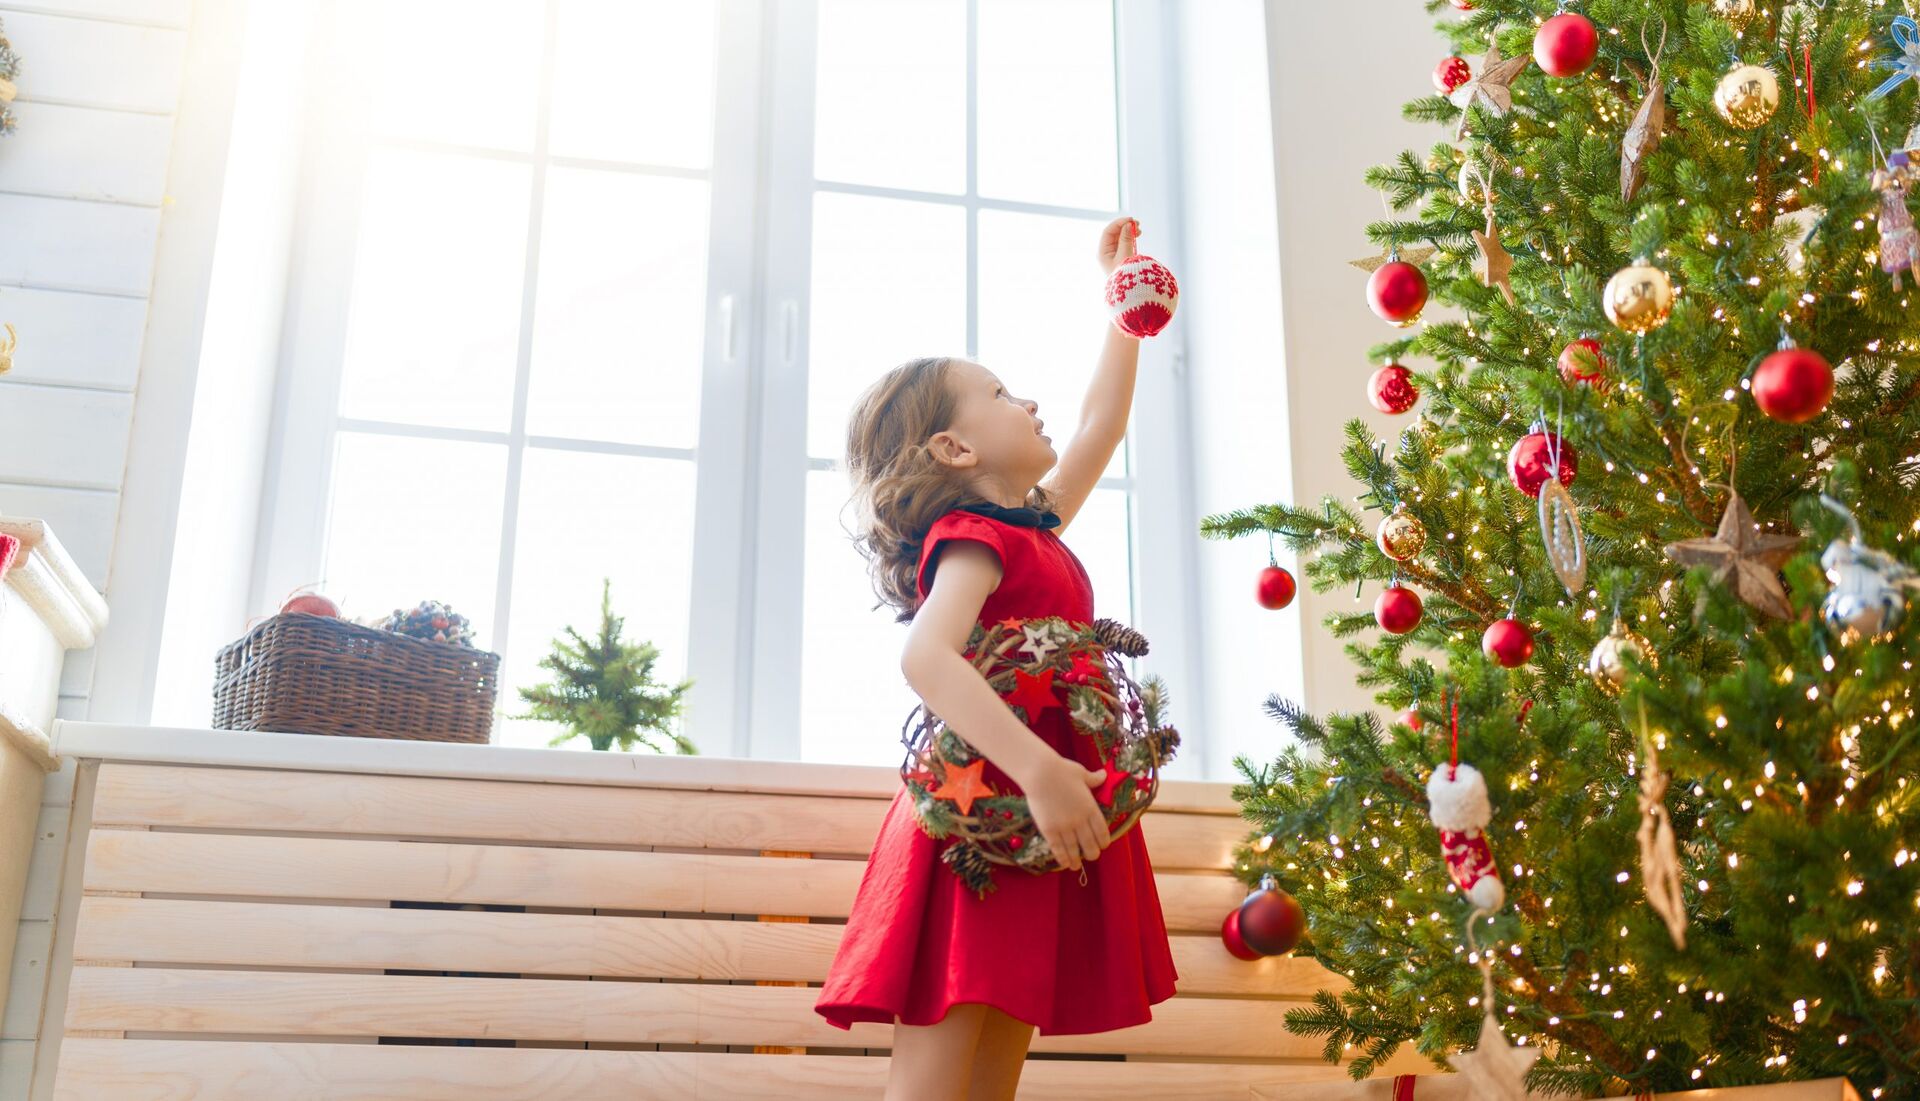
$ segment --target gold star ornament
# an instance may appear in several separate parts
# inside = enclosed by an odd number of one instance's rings
[[[1491,45],[1481,63],[1478,76],[1457,88],[1448,95],[1449,101],[1463,110],[1455,134],[1456,139],[1464,137],[1469,109],[1477,103],[1497,117],[1505,115],[1512,105],[1510,82],[1532,61],[1529,54],[1507,59],[1500,58],[1497,46]]]
[[[1541,1055],[1540,1049],[1531,1046],[1517,1047],[1509,1045],[1493,1014],[1485,1016],[1475,1051],[1450,1054],[1446,1059],[1473,1088],[1471,1096],[1477,1101],[1529,1101],[1524,1077]]]
[[[1417,266],[1424,264],[1437,250],[1429,246],[1406,247],[1399,251],[1398,260]],[[1351,265],[1366,272],[1371,273],[1395,258],[1391,250],[1383,249],[1379,255],[1348,261]]]
[[[1685,566],[1708,565],[1716,582],[1730,586],[1738,597],[1764,614],[1783,619],[1792,618],[1791,607],[1778,574],[1782,564],[1800,548],[1802,536],[1757,533],[1753,518],[1744,500],[1734,491],[1722,517],[1716,536],[1674,542],[1666,547],[1667,556]]]

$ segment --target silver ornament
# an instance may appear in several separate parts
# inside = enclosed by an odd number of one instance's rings
[[[1635,660],[1647,665],[1654,664],[1651,648],[1645,639],[1628,629],[1624,622],[1616,618],[1608,635],[1599,641],[1591,652],[1587,667],[1588,674],[1600,688],[1609,694],[1616,694],[1624,687],[1631,672],[1630,662]]]
[[[1576,505],[1569,491],[1556,477],[1550,477],[1543,483],[1538,500],[1538,519],[1543,542],[1550,565],[1570,596],[1576,595],[1586,582],[1587,566],[1583,532]]]
[[[1920,587],[1920,576],[1893,556],[1864,544],[1857,521],[1846,508],[1824,494],[1821,501],[1848,520],[1849,536],[1834,540],[1822,554],[1821,563],[1833,588],[1822,601],[1822,620],[1837,635],[1841,644],[1850,646],[1861,640],[1880,641],[1890,636],[1900,625],[1906,613],[1906,589]]]

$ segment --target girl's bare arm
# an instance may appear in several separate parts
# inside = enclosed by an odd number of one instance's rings
[[[1103,349],[1084,400],[1078,425],[1062,456],[1044,486],[1053,499],[1053,510],[1060,518],[1063,531],[1087,500],[1126,433],[1134,390],[1140,341],[1121,332],[1117,326],[1107,325]],[[1131,218],[1119,218],[1103,231],[1100,254],[1103,268],[1109,270],[1136,251],[1133,238],[1134,228]]]

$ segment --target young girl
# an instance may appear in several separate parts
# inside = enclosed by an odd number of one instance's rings
[[[1033,402],[1015,397],[987,367],[961,359],[920,359],[892,369],[862,397],[851,419],[847,455],[862,516],[858,543],[870,562],[879,596],[910,624],[901,669],[921,699],[989,760],[983,773],[993,791],[1025,794],[1038,829],[1069,872],[1040,875],[1004,867],[993,873],[998,888],[980,899],[939,858],[944,845],[922,832],[903,785],[887,811],[816,1011],[841,1029],[861,1020],[894,1024],[888,1101],[1012,1098],[1035,1026],[1044,1035],[1102,1032],[1148,1022],[1151,1005],[1173,996],[1176,976],[1141,824],[1115,840],[1092,793],[1104,774],[1094,740],[1073,730],[1062,709],[1046,709],[1032,727],[1025,725],[962,655],[974,624],[1054,615],[1085,623],[1094,617],[1089,576],[1059,536],[1082,507],[1126,431],[1138,357],[1138,342],[1110,326],[1072,443],[1058,457]],[[1104,227],[1098,257],[1107,272],[1133,253],[1139,224],[1124,216]]]

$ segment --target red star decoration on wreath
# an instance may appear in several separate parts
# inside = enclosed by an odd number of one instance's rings
[[[1025,621],[1018,617],[1007,617],[997,622],[998,627],[1009,630],[1019,630],[1023,625]]]
[[[986,761],[983,756],[963,767],[948,766],[945,782],[936,790],[931,793],[933,797],[952,800],[964,814],[971,814],[972,803],[977,799],[996,795],[981,775]]]
[[[1075,653],[1072,657],[1072,666],[1064,675],[1063,679],[1069,683],[1082,684],[1103,678],[1103,670],[1100,664],[1084,653]]]
[[[1006,698],[1009,704],[1020,707],[1025,711],[1030,723],[1037,720],[1046,709],[1060,706],[1060,702],[1053,693],[1054,670],[1050,668],[1036,676],[1019,669],[1014,670],[1015,688]]]
[[[1127,771],[1116,768],[1110,760],[1102,763],[1105,770],[1105,777],[1095,792],[1097,801],[1103,806],[1111,806],[1115,798],[1119,784],[1131,775]]]
[[[930,784],[935,778],[931,771],[919,770],[907,773],[905,779],[925,785]]]

